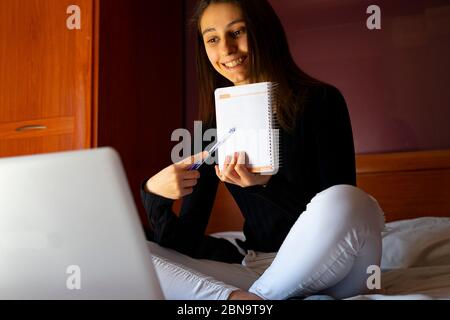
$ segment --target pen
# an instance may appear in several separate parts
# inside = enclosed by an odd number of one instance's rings
[[[197,162],[190,166],[189,169],[190,170],[197,170],[212,154],[213,153],[224,143],[228,140],[230,136],[234,134],[236,132],[236,128],[234,127],[228,131],[228,132],[220,141],[216,142],[213,146],[208,152],[208,156],[201,161],[202,162]]]

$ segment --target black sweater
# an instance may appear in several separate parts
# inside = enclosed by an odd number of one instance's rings
[[[309,89],[303,112],[297,118],[295,128],[290,134],[280,128],[280,154],[282,159],[281,166],[277,174],[271,177],[266,187],[258,186],[244,188],[231,184],[225,184],[239,206],[245,220],[243,230],[246,238],[245,242],[239,244],[245,249],[266,252],[274,252],[278,250],[290,229],[312,198],[318,193],[334,185],[341,184],[356,185],[355,156],[351,125],[347,108],[344,98],[336,88],[329,86],[322,86]],[[201,176],[192,193],[184,198],[179,218],[172,211],[173,201],[144,191],[144,182],[141,188],[142,199],[153,231],[150,240],[193,257],[228,262],[241,262],[242,256],[234,246],[226,240],[206,236],[205,232],[215,198],[219,180],[215,174],[214,165],[204,165],[199,169]]]

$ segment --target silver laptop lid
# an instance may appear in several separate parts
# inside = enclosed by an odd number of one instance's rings
[[[153,266],[139,218],[119,156],[112,148],[91,149],[92,150],[0,159],[0,299],[163,299],[163,295]]]

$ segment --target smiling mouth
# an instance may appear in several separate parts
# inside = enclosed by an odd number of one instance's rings
[[[243,64],[247,57],[245,56],[243,57],[241,57],[232,61],[230,61],[226,63],[222,63],[222,64],[225,68],[230,69],[234,68]]]

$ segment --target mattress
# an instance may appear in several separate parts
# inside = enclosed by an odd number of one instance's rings
[[[352,300],[385,300],[398,299],[413,300],[436,299],[450,299],[450,218],[424,217],[415,219],[404,220],[387,223],[383,235],[383,251],[381,265],[381,289],[376,291],[372,294],[355,296],[347,299]],[[241,232],[214,233],[214,236],[225,238],[232,242],[236,240],[245,238]],[[317,299],[324,299],[321,295]]]

